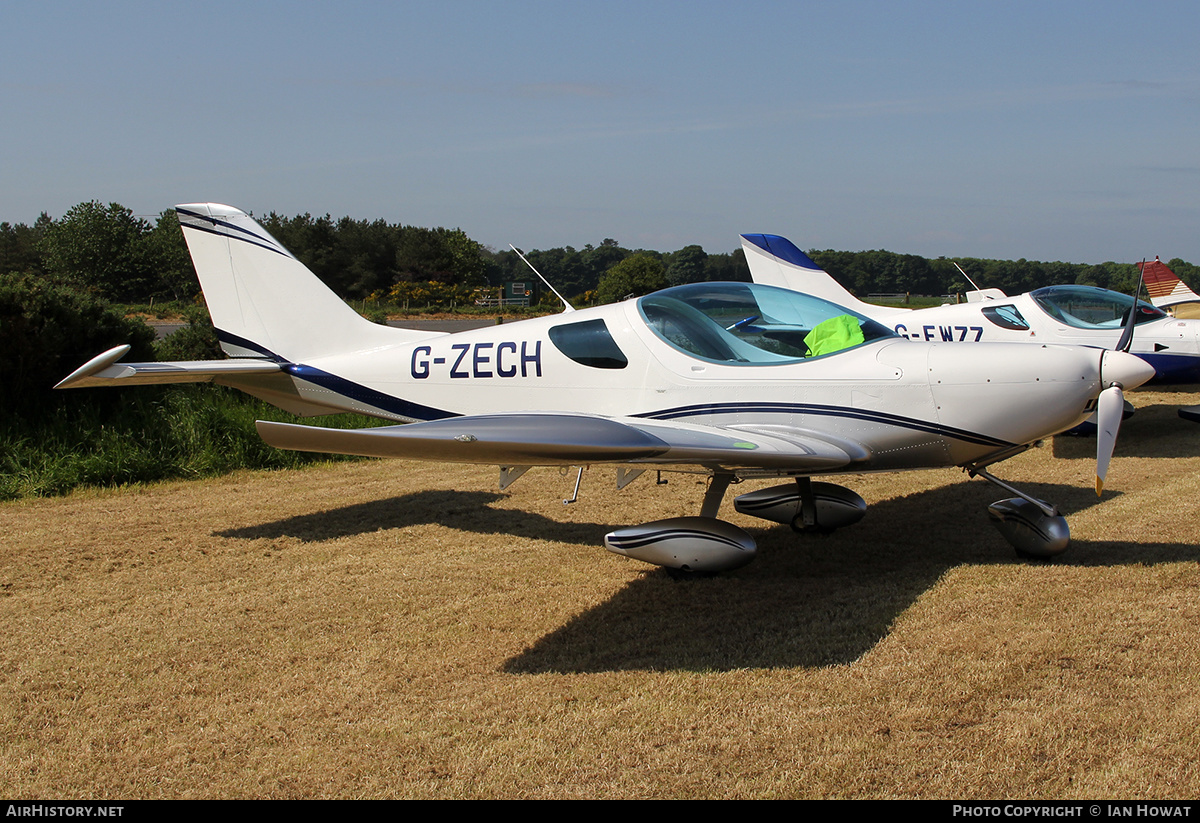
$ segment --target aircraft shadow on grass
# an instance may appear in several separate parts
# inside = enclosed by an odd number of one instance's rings
[[[505,663],[504,670],[511,673],[582,673],[629,670],[717,671],[744,668],[817,667],[854,662],[883,639],[894,621],[949,570],[962,565],[1023,563],[979,511],[980,498],[995,497],[994,488],[983,482],[954,484],[874,504],[860,524],[825,537],[795,535],[784,526],[755,532],[760,554],[755,564],[719,577],[677,583],[663,571],[650,572],[601,605],[577,616]],[[1200,548],[1185,544],[1138,544],[1078,541],[1054,565],[1109,565],[1196,561]],[[1039,497],[1059,500],[1068,516],[1096,503],[1092,490],[1034,483],[1028,490]]]
[[[961,565],[1021,563],[982,510],[998,494],[990,484],[957,482],[873,504],[862,522],[824,537],[797,535],[784,526],[752,528],[759,554],[756,563],[716,577],[677,582],[662,570],[649,570],[606,602],[579,615],[504,663],[509,673],[578,673],[648,669],[696,671],[825,666],[855,661],[885,637],[891,623],[949,570]],[[496,533],[594,547],[600,535],[619,524],[570,523],[521,510],[492,507],[506,495],[479,491],[429,490],[218,532],[222,537],[244,539],[292,537],[310,543],[432,523],[467,532]],[[1110,565],[1194,561],[1200,550],[1189,544],[1133,544],[1076,540],[1055,565]],[[1098,503],[1091,489],[1057,484],[1023,484],[1034,497],[1056,500],[1067,517]]]
[[[594,547],[614,524],[588,524],[559,522],[535,513],[492,507],[493,503],[507,499],[507,495],[497,492],[441,490],[425,490],[413,494],[349,505],[260,524],[214,532],[218,537],[248,539],[292,537],[306,542],[319,542],[391,529],[400,529],[429,524],[437,524],[465,531],[493,534],[498,532],[520,537],[542,538]]]
[[[1134,415],[1122,424],[1115,454],[1119,457],[1187,458],[1200,456],[1200,427],[1196,423],[1181,419],[1177,413],[1179,406],[1172,404],[1154,404],[1139,407]],[[1057,436],[1052,439],[1053,457],[1058,458],[1096,460],[1096,441],[1094,436],[1081,437]]]

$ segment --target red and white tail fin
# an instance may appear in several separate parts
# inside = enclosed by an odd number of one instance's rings
[[[1165,308],[1183,303],[1200,303],[1200,295],[1197,294],[1175,275],[1171,269],[1156,256],[1155,261],[1146,263],[1142,266],[1144,281],[1152,304],[1160,308]]]

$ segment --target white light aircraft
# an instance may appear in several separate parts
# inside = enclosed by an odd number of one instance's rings
[[[859,301],[785,237],[766,234],[744,234],[741,241],[754,282],[773,285],[809,293],[851,308],[885,325],[909,340],[976,343],[981,342],[1057,343],[1113,348],[1122,336],[1124,319],[1134,305],[1134,298],[1115,291],[1079,285],[1050,286],[1012,297],[995,288],[968,292],[968,302],[921,309],[883,307]],[[1200,383],[1200,320],[1177,318],[1144,301],[1137,301],[1136,331],[1130,352],[1155,367],[1154,381],[1168,383]]]
[[[1172,316],[1182,319],[1200,319],[1200,297],[1189,287],[1165,264],[1156,256],[1155,260],[1141,265],[1142,274],[1151,302],[1158,308],[1169,311]],[[1200,405],[1179,407],[1177,414],[1182,418],[1194,422],[1200,422]]]
[[[176,208],[227,361],[121,364],[127,345],[99,355],[63,380],[58,387],[209,381],[239,389],[301,416],[357,411],[405,424],[345,431],[260,421],[258,432],[271,445],[286,449],[498,465],[502,489],[533,466],[614,464],[619,488],[649,468],[707,474],[712,478],[698,517],[679,517],[618,529],[605,537],[605,547],[616,553],[684,572],[714,572],[740,567],[754,558],[755,542],[747,532],[715,517],[729,484],[745,478],[779,477],[788,483],[737,497],[736,509],[801,530],[830,530],[861,519],[866,504],[849,488],[811,480],[822,475],[958,466],[1019,495],[989,508],[1002,533],[1022,553],[1049,557],[1067,548],[1068,525],[1055,508],[1011,488],[986,470],[1042,438],[1074,426],[1098,408],[1108,435],[1098,439],[1097,489],[1107,469],[1120,419],[1122,389],[1137,386],[1153,374],[1143,361],[1121,352],[1052,345],[1031,359],[1026,348],[1000,344],[976,348],[904,341],[878,322],[823,300],[770,286],[741,283],[696,283],[613,304],[454,334],[384,327],[362,319],[246,214],[223,204],[192,204]]]

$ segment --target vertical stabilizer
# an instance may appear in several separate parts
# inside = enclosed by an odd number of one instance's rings
[[[1142,266],[1144,282],[1153,305],[1163,309],[1185,303],[1200,303],[1200,297],[1190,288],[1165,264],[1156,256],[1155,261],[1146,263]],[[1187,317],[1195,317],[1195,314],[1188,314]],[[1175,316],[1184,316],[1177,312]]]
[[[776,286],[818,297],[853,310],[872,318],[908,311],[904,309],[882,307],[860,301],[814,262],[811,258],[786,238],[770,234],[743,234],[742,245],[753,282]]]
[[[267,356],[292,362],[396,344],[431,336],[427,333],[386,327],[367,321],[340,299],[306,267],[244,212],[226,205],[207,203],[176,206],[177,214],[213,320],[224,350],[231,356]]]

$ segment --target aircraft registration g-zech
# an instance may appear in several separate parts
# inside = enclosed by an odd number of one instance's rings
[[[742,234],[742,244],[754,282],[799,290],[845,305],[884,324],[908,340],[956,342],[991,342],[1058,343],[1112,348],[1122,336],[1124,320],[1136,302],[1133,297],[1115,291],[1082,285],[1055,285],[1011,297],[995,287],[967,292],[967,303],[916,309],[878,306],[859,301],[790,241],[776,234]],[[1175,317],[1146,301],[1137,301],[1133,316],[1137,326],[1130,352],[1155,367],[1155,383],[1200,383],[1200,320]]]
[[[1098,492],[1114,446],[1124,389],[1138,386],[1154,373],[1144,362],[1121,351],[1050,345],[1031,358],[1027,345],[997,344],[975,347],[906,341],[878,322],[835,303],[789,290],[751,283],[697,283],[617,303],[452,334],[388,327],[366,321],[246,214],[223,204],[178,205],[177,213],[227,360],[160,363],[119,363],[129,346],[119,346],[94,358],[59,383],[59,388],[206,381],[239,389],[302,417],[354,411],[403,424],[348,431],[259,420],[257,429],[266,443],[285,449],[499,466],[501,489],[535,466],[614,465],[619,489],[648,469],[706,474],[711,478],[698,516],[678,517],[616,529],[604,538],[609,551],[687,573],[732,570],[753,560],[756,542],[748,532],[716,517],[729,484],[746,478],[779,478],[787,482],[736,497],[736,510],[805,531],[848,526],[864,516],[865,502],[849,488],[812,480],[816,476],[959,466],[1017,495],[988,509],[1003,534],[1024,555],[1050,556],[1066,549],[1070,531],[1056,508],[1013,489],[987,469],[1099,411],[1106,437],[1098,438]]]

